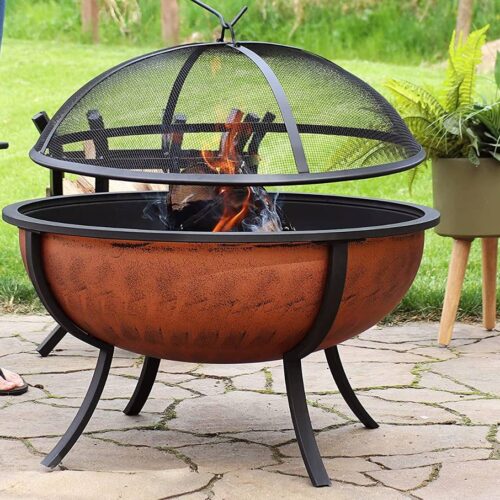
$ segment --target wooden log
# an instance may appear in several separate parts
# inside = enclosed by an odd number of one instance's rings
[[[162,149],[164,153],[172,162],[169,162],[168,171],[175,173],[180,173],[180,158],[182,150],[182,145],[184,136],[184,132],[173,132],[162,135]],[[185,124],[187,121],[187,117],[183,114],[175,114],[173,120],[173,124]]]
[[[253,137],[248,149],[248,153],[251,155],[257,155],[259,150],[260,145],[266,134],[266,131],[259,131],[254,133]],[[262,123],[273,123],[277,116],[270,112],[266,112],[262,120]]]
[[[231,150],[234,146],[235,137],[237,133],[231,125],[241,122],[243,118],[244,114],[242,111],[236,108],[233,108],[230,113],[226,121],[227,131],[223,133],[221,139],[220,143],[218,156],[222,158],[228,159],[231,155]]]
[[[236,141],[235,150],[238,155],[242,155],[245,147],[250,139],[254,132],[253,128],[251,124],[260,122],[260,119],[258,115],[253,113],[248,113],[243,120],[243,123],[248,124],[248,126],[242,128],[238,134]]]

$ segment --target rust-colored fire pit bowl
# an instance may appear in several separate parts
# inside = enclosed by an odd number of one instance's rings
[[[359,405],[344,376],[335,346],[372,326],[394,308],[411,285],[421,261],[425,230],[438,222],[438,213],[431,209],[407,204],[364,199],[298,194],[281,194],[282,211],[296,230],[268,233],[165,231],[160,222],[143,217],[144,208],[160,194],[121,193],[52,198],[10,205],[4,209],[4,219],[20,228],[21,249],[27,270],[47,310],[68,331],[101,349],[100,361],[92,387],[99,386],[92,397],[96,404],[105,381],[114,345],[148,357],[135,394],[126,412],[135,415],[145,403],[155,377],[159,359],[220,363],[234,363],[284,359],[288,393],[298,435],[313,482],[318,485],[328,479],[314,460],[321,460],[317,451],[307,450],[314,441],[303,394],[300,359],[319,348],[325,350],[338,386],[355,412],[365,424],[372,427],[376,425]],[[73,433],[43,461],[50,466],[58,463],[76,439]]]

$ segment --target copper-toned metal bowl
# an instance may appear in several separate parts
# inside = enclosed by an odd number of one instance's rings
[[[55,198],[21,204],[7,209],[5,217],[25,230],[41,230],[41,259],[45,276],[55,299],[69,318],[85,332],[109,344],[152,357],[184,361],[222,363],[249,362],[279,359],[301,341],[314,324],[324,292],[328,265],[328,247],[331,240],[349,240],[346,280],[338,313],[326,337],[318,348],[326,349],[360,333],[378,322],[396,306],[411,285],[421,261],[425,230],[438,217],[432,209],[391,202],[323,196],[290,194],[282,195],[283,209],[298,231],[278,233],[196,233],[163,231],[158,223],[142,218],[142,208],[152,196],[134,193]],[[24,234],[21,230],[21,245],[25,261]]]

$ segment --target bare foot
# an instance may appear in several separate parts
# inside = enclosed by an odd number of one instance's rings
[[[1,369],[4,375],[3,379],[0,375],[0,390],[11,390],[17,387],[21,387],[23,385],[23,381],[21,377],[17,374],[11,371],[5,369]]]

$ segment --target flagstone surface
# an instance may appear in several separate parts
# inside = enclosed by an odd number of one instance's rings
[[[292,429],[281,362],[240,365],[208,365],[163,361],[149,400],[140,416],[128,417],[122,413],[139,377],[143,358],[118,349],[103,396],[82,437],[58,467],[51,471],[38,464],[68,427],[82,400],[96,363],[96,350],[69,336],[45,359],[36,354],[35,347],[50,331],[54,323],[48,316],[0,316],[0,366],[21,373],[30,387],[27,395],[0,398],[0,499],[110,499],[154,500],[180,498],[185,500],[296,499],[491,499],[500,498],[500,331],[485,332],[479,325],[458,324],[450,348],[437,347],[437,324],[412,323],[389,327],[376,327],[339,347],[346,371],[363,404],[381,426],[375,430],[367,430],[360,424],[339,395],[322,353],[315,353],[304,361],[304,372],[310,414],[327,471],[332,479],[332,488],[315,489],[310,485]]]

